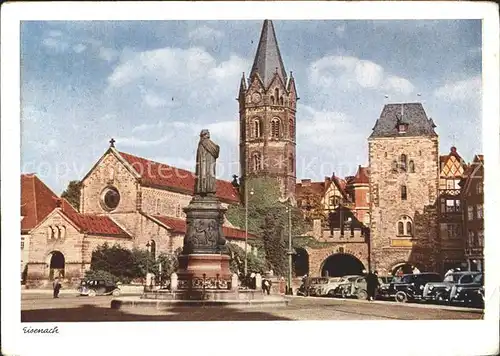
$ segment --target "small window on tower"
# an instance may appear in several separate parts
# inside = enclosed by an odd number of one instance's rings
[[[407,200],[407,188],[404,184],[402,187],[401,185],[401,199],[403,200]]]
[[[291,139],[293,139],[294,135],[294,123],[293,119],[289,119],[289,134]]]
[[[415,161],[411,160],[409,162],[409,172],[411,173],[415,173],[415,167],[414,162]]]
[[[290,154],[289,157],[289,168],[291,172],[294,172],[295,171],[294,162],[294,158],[293,154]]]
[[[402,171],[406,171],[407,169],[407,156],[405,154],[401,154],[400,159],[400,167]]]

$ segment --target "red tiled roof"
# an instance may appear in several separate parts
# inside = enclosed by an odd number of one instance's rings
[[[167,165],[123,152],[118,152],[137,172],[141,176],[142,184],[179,189],[191,195],[194,195],[195,177],[195,173]],[[217,197],[228,202],[239,202],[239,195],[237,189],[229,181],[217,180],[216,185]]]
[[[355,184],[369,184],[368,169],[367,167],[362,167],[360,164],[358,167],[358,170],[355,176],[354,177],[350,182],[350,183]]]
[[[28,232],[37,225],[56,208],[56,203],[57,195],[50,190],[35,174],[21,174],[21,216],[25,217],[21,220],[21,231]]]
[[[322,196],[324,194],[325,188],[325,183],[323,182],[310,182],[308,183],[297,183],[296,186],[296,196],[298,197],[302,197],[308,195],[318,195]]]
[[[130,237],[127,233],[116,224],[112,219],[107,216],[103,216],[92,214],[82,214],[76,211],[71,205],[71,204],[64,199],[61,199],[61,207],[62,213],[80,229],[84,232],[90,234],[94,234],[112,236],[123,236]]]
[[[186,221],[183,219],[173,218],[165,216],[156,215],[152,216],[152,217],[158,220],[162,223],[166,225],[170,228],[175,232],[180,233],[186,233]],[[230,227],[223,226],[223,233],[226,238],[233,239],[245,239],[245,232],[246,231]],[[256,238],[256,236],[248,232],[248,238]]]

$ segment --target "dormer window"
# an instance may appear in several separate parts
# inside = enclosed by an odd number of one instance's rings
[[[408,125],[409,124],[400,122],[399,124],[398,122],[397,129],[398,127],[398,132],[401,134],[406,133],[408,129]]]

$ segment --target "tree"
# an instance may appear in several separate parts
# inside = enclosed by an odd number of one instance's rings
[[[288,236],[289,214],[287,210],[287,204],[280,202],[280,193],[278,183],[276,179],[269,177],[260,177],[247,180],[248,190],[253,190],[254,194],[248,196],[248,228],[249,232],[261,237],[265,253],[267,265],[278,275],[285,275],[286,271],[286,247],[285,236],[287,242]],[[292,229],[292,236],[298,236],[310,229],[300,209],[292,206],[291,211]],[[233,224],[240,227],[245,226],[245,207],[241,205],[229,207],[226,217]]]
[[[245,253],[243,249],[237,245],[229,242],[226,246],[227,246],[229,253],[231,257],[230,268],[231,272],[240,275],[244,274],[244,265]],[[261,250],[257,250],[257,254],[251,253],[247,253],[247,268],[249,272],[254,272],[263,274],[267,267],[265,258]]]
[[[82,186],[81,181],[76,180],[70,181],[66,189],[62,192],[61,197],[65,199],[78,211],[80,210],[80,204],[81,184]]]
[[[108,272],[116,277],[122,282],[127,283],[133,278],[136,277],[136,269],[134,263],[134,259],[131,251],[116,244],[111,247],[106,243],[101,246],[97,247],[97,249],[93,251],[91,261],[91,270],[96,271],[103,271]]]

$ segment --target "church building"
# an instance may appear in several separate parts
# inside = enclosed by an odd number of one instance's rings
[[[241,80],[238,98],[239,106],[240,138],[240,174],[243,179],[242,189],[245,189],[244,180],[248,177],[275,177],[279,183],[282,198],[295,197],[296,172],[296,108],[297,96],[294,79],[291,73],[287,76],[278,45],[272,21],[265,20],[262,29],[261,35],[253,65],[248,80],[243,76]]]
[[[24,247],[28,247],[23,259],[27,284],[42,285],[58,276],[62,277],[66,281],[79,280],[90,267],[92,251],[104,243],[117,244],[130,249],[134,247],[142,249],[148,248],[153,257],[157,256],[161,253],[174,253],[182,246],[186,228],[184,209],[193,197],[195,177],[194,173],[117,150],[112,139],[111,145],[90,170],[81,180],[80,211],[76,211],[66,200],[59,198],[35,176],[22,176],[22,230]],[[239,191],[228,181],[216,180],[216,194],[224,207],[234,204],[239,204]],[[225,221],[222,229],[227,242],[244,247],[245,232]],[[39,186],[35,199],[32,200],[32,180]],[[250,239],[255,237],[249,233]]]

